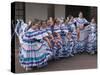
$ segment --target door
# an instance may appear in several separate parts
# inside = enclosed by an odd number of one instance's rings
[[[83,12],[84,17],[89,20],[90,18],[90,14],[89,16],[90,11],[90,7],[86,6],[78,6],[70,5],[66,5],[65,10],[65,16],[67,17],[69,15],[73,15],[74,17],[78,17],[78,15],[80,11]]]

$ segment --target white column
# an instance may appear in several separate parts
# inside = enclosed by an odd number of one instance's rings
[[[65,18],[65,5],[55,5],[55,17],[58,18],[56,17],[61,18],[61,17]]]
[[[30,21],[28,20],[30,19],[34,20],[34,18],[40,19],[44,20],[47,19],[47,5],[46,4],[42,4],[30,3],[26,3],[25,8],[26,22]]]

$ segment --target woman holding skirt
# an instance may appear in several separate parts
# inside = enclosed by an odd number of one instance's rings
[[[24,67],[26,70],[33,69],[31,68],[36,66],[37,67],[42,67],[46,65],[47,65],[48,57],[47,52],[48,54],[47,49],[47,48],[42,38],[42,34],[39,34],[39,30],[37,25],[39,24],[36,23],[34,24],[33,24],[31,28],[26,32],[24,34],[21,38],[22,38],[22,41],[19,54],[19,61],[22,67]]]
[[[97,26],[95,22],[95,20],[96,19],[92,18],[90,25],[87,26],[88,32],[88,37],[87,48],[87,52],[91,54],[94,54],[97,50]]]
[[[83,17],[83,13],[81,11],[79,14],[79,17],[74,19],[76,23],[78,36],[78,46],[77,50],[79,50],[76,52],[82,52],[86,50],[86,43],[88,34],[86,30],[84,28],[86,27],[84,25],[89,22]]]

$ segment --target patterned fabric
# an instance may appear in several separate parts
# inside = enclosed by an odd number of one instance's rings
[[[17,35],[19,39],[20,43],[22,43],[22,37],[25,32],[26,29],[28,25],[27,24],[22,21],[24,20],[17,20],[17,23],[15,28],[15,32]]]
[[[46,31],[51,34],[52,34],[52,28],[50,26],[46,28]]]
[[[82,52],[86,50],[86,46],[87,42],[88,32],[84,29],[85,30],[81,30],[80,33],[80,37],[78,43],[78,52]]]
[[[21,48],[19,56],[20,56],[19,59],[20,57],[20,62],[23,66],[27,67],[40,66],[44,63],[47,63],[46,55],[44,54],[43,50],[33,50],[29,51],[31,50],[26,50],[22,48]],[[42,49],[43,49],[43,48],[42,47]]]
[[[62,33],[62,31],[67,33],[68,31],[67,25],[63,23],[63,25],[62,23],[60,27],[61,31]]]
[[[60,54],[62,50],[62,41],[60,40],[56,41],[58,42],[57,46],[54,41],[58,39],[58,37],[54,32],[58,33],[59,35],[61,31],[60,26],[61,25],[55,25],[53,29],[53,34],[54,38],[51,42],[52,46],[53,46],[52,50],[54,58],[53,56],[53,58],[57,59],[58,58],[62,55]]]
[[[62,48],[60,52],[60,56],[63,57],[68,57],[68,49],[67,45],[68,41],[67,36],[68,30],[66,25],[64,24],[62,24],[60,28],[61,30],[60,34],[62,39],[61,42],[62,40]]]
[[[77,48],[78,52],[82,52],[86,50],[87,37],[88,35],[87,31],[84,29],[80,29],[80,37],[78,43],[77,41],[78,45],[77,43]],[[85,23],[89,23],[88,22],[85,18],[79,18],[79,17],[75,19],[77,21],[75,21],[77,25],[77,27],[83,26]]]
[[[48,61],[53,58],[56,59],[60,58],[61,57],[66,57],[73,56],[73,54],[77,54],[76,53],[85,51],[88,52],[93,52],[97,50],[97,37],[96,24],[92,23],[83,29],[80,29],[80,37],[78,41],[78,38],[76,28],[74,23],[75,21],[78,27],[79,26],[83,24],[83,25],[88,22],[85,18],[76,18],[74,22],[70,22],[67,25],[63,23],[59,25],[54,25],[51,27],[38,29],[34,30],[31,28],[27,29],[28,27],[28,25],[21,20],[18,20],[16,26],[15,31],[18,37],[20,42],[19,55],[19,61],[21,65],[22,66],[26,68],[27,67],[32,67],[36,66],[38,67],[42,67],[46,65],[47,65],[47,61]],[[46,41],[42,38],[46,37],[50,37],[48,35],[49,32],[54,37],[53,39],[49,38],[47,39],[50,39],[50,42],[52,46],[52,48],[48,45],[47,41]],[[71,33],[70,36],[71,34],[70,41],[68,38],[68,36],[67,38],[69,32]],[[61,39],[59,39],[57,33],[60,35]]]
[[[54,25],[54,30],[53,31],[58,33],[61,32],[60,27],[60,25]]]
[[[78,38],[77,33],[78,32],[74,31],[72,33],[73,44],[74,42],[73,50],[73,54],[76,54],[78,51],[77,45],[78,43]]]
[[[60,45],[55,45],[55,42],[52,40],[51,42],[53,46],[52,50],[53,54],[53,58],[55,59],[59,59],[57,58],[61,57],[62,46],[61,41],[58,41],[58,44]],[[56,39],[55,37],[54,41]]]
[[[97,35],[96,31],[97,27],[96,29],[96,24],[95,23],[91,23],[88,27],[88,33],[89,33],[88,37],[87,48],[87,52],[93,52],[97,50]]]
[[[79,26],[83,24],[88,23],[88,21],[84,18],[78,18],[80,17],[74,19],[78,27]]]
[[[51,50],[51,49],[48,44],[45,40],[43,40],[46,47],[47,47],[46,50],[47,54],[46,54],[48,58],[48,60],[52,59],[53,54]],[[51,28],[44,28],[40,29],[40,30],[39,34],[42,35],[42,38],[48,36],[48,32],[51,33],[52,33],[50,29]]]
[[[38,40],[37,36],[38,38],[38,35],[41,35],[39,33],[41,32],[37,30],[36,31],[31,29],[30,30],[26,32],[24,36],[22,37],[23,41],[23,43],[21,45],[20,51],[20,55],[19,56],[21,65],[25,66],[26,67],[31,67],[38,66],[36,67],[41,66],[43,66],[45,62],[47,65],[47,62],[51,55],[49,54],[51,54],[48,50],[47,52],[47,47],[44,41],[45,40],[39,39],[42,38],[42,35],[41,37],[39,36],[40,37]]]
[[[68,56],[73,56],[73,54],[74,42],[71,40],[69,40],[67,44],[68,54]]]
[[[71,32],[75,31],[75,26],[74,22],[69,22],[67,26],[69,31]]]

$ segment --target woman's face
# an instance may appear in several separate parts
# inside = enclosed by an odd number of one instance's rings
[[[81,18],[83,18],[83,13],[81,11],[79,14],[80,19]]]
[[[60,19],[58,17],[56,20],[56,24],[59,25],[60,23]]]
[[[94,18],[90,21],[93,23],[95,23],[95,19]]]
[[[34,25],[32,25],[32,29],[36,29],[36,26]]]
[[[53,21],[48,21],[47,24],[48,22],[48,26],[52,26],[53,25]]]
[[[69,20],[69,18],[68,16],[66,20]]]
[[[73,21],[74,17],[72,16],[70,20],[71,21]]]
[[[43,26],[40,24],[39,24],[37,25],[37,29],[39,29]]]
[[[42,26],[43,24],[45,27],[46,23],[47,22],[42,22]]]
[[[32,21],[30,20],[29,19],[28,25],[31,25]]]
[[[45,28],[47,26],[46,22],[42,22],[42,27]]]
[[[61,24],[60,23],[60,21],[57,21],[57,25]]]
[[[50,19],[48,20],[53,21],[53,18],[51,17],[48,18]]]

